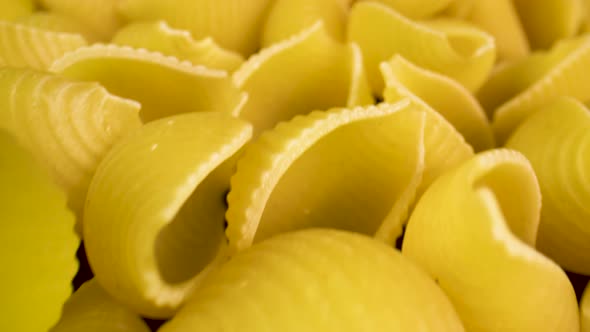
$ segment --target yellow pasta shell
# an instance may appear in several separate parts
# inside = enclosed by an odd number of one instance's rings
[[[57,325],[52,328],[49,332],[77,332],[81,331],[90,332],[149,332],[150,330],[144,321],[135,313],[113,299],[103,290],[96,280],[93,279],[83,284],[68,300],[63,307],[62,316]]]
[[[140,116],[145,122],[181,113],[200,111],[220,111],[236,113],[243,103],[244,97],[232,83],[227,72],[194,65],[188,62],[181,62],[177,59],[143,49],[135,49],[113,45],[96,44],[67,54],[53,63],[50,68],[51,71],[72,79],[87,81],[97,81],[114,94],[140,102],[142,106]]]
[[[14,21],[27,16],[31,14],[34,10],[35,5],[33,0],[7,0],[0,2],[0,20],[5,21]]]
[[[390,61],[381,64],[381,68],[386,84],[386,90],[394,88],[395,92],[386,91],[384,94],[386,102],[394,102],[398,99],[408,97],[420,98],[438,112],[457,129],[473,147],[477,151],[485,150],[494,147],[494,136],[489,122],[484,111],[477,101],[469,91],[453,79],[417,66],[399,55],[395,55]]]
[[[74,216],[67,210],[65,196],[51,181],[24,148],[20,146],[14,138],[0,128],[0,246],[3,253],[0,257],[0,264],[2,268],[0,275],[0,308],[2,315],[0,322],[0,330],[30,332],[46,331],[58,321],[63,304],[71,293],[71,282],[78,268],[76,253],[79,240],[74,231]]]
[[[155,21],[153,22],[142,22],[132,23],[119,30],[113,38],[112,43],[120,45],[130,46],[134,48],[144,48],[151,51],[160,52],[166,55],[173,56],[181,60],[185,60],[197,65],[203,65],[207,67],[224,70],[232,72],[240,66],[244,60],[240,54],[231,51],[225,50],[217,45],[211,38],[207,38],[197,41],[193,39],[189,31],[171,28],[165,21]]]
[[[126,134],[135,130],[142,125],[138,115],[139,105],[135,102],[111,95],[104,88],[97,84],[76,82],[46,73],[25,69],[2,68],[0,72],[0,128],[9,131],[28,149],[54,180],[67,194],[69,206],[80,216],[90,180],[98,164],[113,144]],[[77,226],[80,231],[80,219]]]
[[[228,188],[230,175],[234,167],[236,153],[251,137],[252,129],[249,124],[222,112],[201,112],[183,114],[151,122],[116,145],[100,164],[90,186],[85,207],[85,245],[88,259],[98,281],[111,296],[140,314],[153,318],[169,318],[183,302],[206,273],[226,257],[226,240],[224,234],[224,194]]]
[[[582,298],[580,302],[580,308],[581,328],[580,332],[590,332],[590,286],[586,286]]]
[[[579,320],[576,299],[573,288],[566,275],[555,263],[534,250],[541,203],[540,191],[533,169],[525,157],[514,151],[501,149],[482,153],[441,176],[429,187],[415,207],[407,226],[402,249],[402,253],[413,260],[435,279],[451,300],[468,331],[579,331]]]
[[[374,93],[379,94],[383,92],[383,81],[379,71],[379,64],[398,54],[420,66],[444,74],[457,80],[471,91],[477,90],[483,83],[493,66],[495,59],[495,44],[492,36],[480,30],[459,21],[443,20],[439,19],[434,21],[422,22],[413,21],[403,16],[391,8],[379,3],[369,2],[361,2],[354,5],[350,14],[348,29],[348,39],[359,44],[363,52],[367,72]]]
[[[409,18],[416,19],[421,19],[430,17],[444,9],[456,0],[426,0],[422,1],[410,0],[355,0],[358,2],[368,1],[381,3],[394,9],[401,14]]]
[[[173,319],[161,328],[160,332],[201,331],[251,332],[274,331],[294,332],[299,331],[340,331],[344,332],[363,331],[448,331],[459,332],[464,331],[462,325],[449,301],[432,280],[394,249],[362,235],[340,231],[316,229],[284,234],[260,243],[235,257],[208,277],[192,298]]]
[[[581,274],[590,275],[590,111],[581,103],[573,99],[564,97],[544,107],[525,121],[508,141],[507,146],[520,151],[529,159],[539,179],[543,198],[543,205],[537,243],[539,249],[557,262],[566,269]]]
[[[0,21],[0,64],[13,67],[28,67],[41,70],[46,70],[53,61],[66,53],[87,45],[83,37],[76,34],[55,32],[41,29],[17,23],[13,23],[4,21]]]
[[[290,39],[265,49],[253,56],[237,71],[233,75],[233,81],[239,88],[248,93],[248,100],[238,115],[253,124],[257,133],[275,126],[278,122],[289,120],[298,114],[306,114],[314,110],[348,106],[347,104],[370,104],[372,101],[362,68],[361,53],[354,44],[345,45],[337,42],[326,32],[322,22],[318,22]]]
[[[87,41],[96,41],[96,37],[88,27],[76,20],[62,14],[46,11],[38,11],[30,15],[22,18],[18,22],[25,25],[35,27],[39,29],[65,33],[78,34],[82,35]]]
[[[259,38],[264,20],[272,1],[268,0],[196,0],[192,1],[178,0],[163,1],[159,0],[119,0],[118,7],[119,13],[129,21],[165,20],[173,27],[190,31],[195,39],[201,39],[211,37],[224,48],[238,52],[245,56],[255,53],[259,47]]]

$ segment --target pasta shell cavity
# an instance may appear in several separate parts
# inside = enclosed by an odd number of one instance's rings
[[[509,140],[506,146],[520,151],[529,159],[538,176],[543,196],[543,206],[538,238],[538,248],[566,269],[581,274],[590,275],[590,259],[587,254],[590,250],[590,111],[578,101],[564,97],[542,108],[523,123]]]
[[[142,125],[138,115],[139,105],[135,102],[111,95],[102,87],[95,83],[80,83],[49,74],[26,69],[17,69],[5,68],[0,70],[0,128],[7,130],[17,137],[20,143],[31,151],[36,160],[41,164],[59,186],[67,193],[69,206],[80,216],[90,179],[99,162],[113,144],[126,134],[135,130]]]
[[[224,195],[229,184],[229,176],[233,170],[236,152],[250,139],[252,128],[247,123],[221,112],[201,112],[178,115],[149,123],[117,144],[99,166],[90,187],[85,208],[85,224],[84,231],[87,256],[98,281],[110,295],[142,315],[154,318],[169,318],[207,272],[225,258],[224,214],[225,210]]]
[[[95,332],[109,331],[116,332],[149,332],[150,330],[144,321],[136,314],[120,303],[116,301],[106,293],[95,279],[93,279],[83,284],[68,300],[64,305],[62,316],[59,321],[49,332],[76,332],[80,331]]]
[[[237,71],[233,75],[233,81],[239,88],[248,93],[249,99],[240,112],[240,117],[252,123],[257,133],[263,130],[273,128],[278,122],[289,120],[296,115],[309,113],[315,109],[326,109],[332,107],[345,107],[349,102],[356,103],[373,102],[364,80],[365,76],[359,60],[362,55],[353,45],[346,46],[333,40],[327,33],[321,21],[289,39],[263,50],[258,54],[252,57]]]
[[[381,94],[384,86],[379,70],[379,64],[397,54],[420,66],[446,75],[458,81],[471,91],[475,91],[481,86],[491,70],[495,60],[495,44],[492,36],[465,23],[448,19],[423,22],[419,22],[408,19],[391,8],[379,3],[367,2],[355,3],[351,11],[348,28],[349,40],[359,44],[363,52],[367,72],[374,93]]]
[[[5,66],[18,67],[28,67],[41,70],[46,70],[53,61],[66,53],[74,50],[87,44],[83,37],[76,34],[56,32],[40,29],[22,24],[0,21],[0,63],[4,63]]]
[[[67,210],[65,196],[52,182],[22,146],[8,133],[0,129],[0,221],[0,241],[3,254],[0,257],[0,263],[3,270],[0,276],[0,283],[2,319],[0,321],[0,331],[46,331],[58,321],[63,304],[71,293],[71,282],[78,268],[76,257],[76,250],[79,244],[79,240],[74,231],[74,216]],[[33,311],[35,319],[30,319]]]
[[[161,328],[160,332],[174,332],[196,330],[237,332],[274,331],[443,331],[463,332],[463,327],[448,300],[432,280],[394,249],[362,235],[340,231],[319,229],[302,231],[281,235],[263,242],[238,255],[210,275],[192,298],[171,321]]]
[[[140,115],[145,122],[181,113],[200,111],[221,111],[235,113],[242,104],[244,97],[231,82],[227,72],[194,65],[188,62],[181,62],[173,57],[166,57],[160,53],[150,52],[143,49],[133,49],[129,47],[96,44],[92,46],[79,49],[66,55],[52,64],[50,70],[73,79],[99,82],[111,92],[120,96],[136,100],[143,106]]]
[[[134,48],[143,48],[153,51],[176,57],[180,60],[185,60],[197,65],[203,65],[207,67],[224,70],[232,72],[240,66],[244,60],[240,54],[231,51],[225,50],[217,45],[211,38],[206,38],[198,41],[194,40],[190,32],[186,30],[181,30],[172,28],[164,21],[157,21],[153,22],[142,22],[132,23],[120,29],[113,38],[112,43],[120,45],[130,46]]]
[[[522,154],[509,150],[493,150],[478,155],[454,169],[439,177],[427,190],[416,205],[407,226],[403,244],[402,253],[416,262],[435,279],[452,301],[467,330],[474,331],[578,331],[579,327],[576,298],[573,288],[564,272],[553,262],[534,250],[541,203],[540,189],[531,166]]]

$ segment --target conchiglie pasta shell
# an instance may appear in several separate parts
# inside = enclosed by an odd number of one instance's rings
[[[409,0],[357,0],[356,2],[370,1],[371,2],[378,2],[388,6],[394,9],[401,14],[412,19],[422,19],[431,17],[445,8],[457,0],[427,0],[423,1]]]
[[[197,41],[193,39],[190,31],[175,29],[171,27],[164,21],[157,21],[153,22],[144,22],[132,23],[119,30],[113,38],[112,43],[137,48],[143,48],[175,57],[182,61],[189,61],[196,65],[203,65],[207,67],[224,70],[232,72],[240,66],[244,60],[240,54],[231,51],[225,50],[217,45],[211,38],[208,38]]]
[[[456,81],[443,75],[419,67],[400,56],[396,55],[388,62],[381,63],[381,68],[386,84],[386,89],[397,89],[396,93],[384,92],[385,102],[396,102],[388,99],[394,96],[409,97],[417,97],[421,99],[438,112],[457,129],[473,147],[477,152],[494,147],[494,136],[489,122],[484,111],[472,94]]]
[[[123,305],[113,299],[106,293],[95,279],[93,279],[83,284],[67,301],[64,306],[62,316],[57,325],[52,328],[49,332],[78,332],[82,331],[89,332],[150,332],[149,328],[143,320],[136,314]]]
[[[119,46],[96,44],[67,54],[53,63],[50,68],[51,71],[72,79],[99,82],[111,92],[123,97],[132,99],[141,103],[142,107],[140,117],[147,122],[164,117],[182,113],[200,111],[221,111],[229,113],[236,113],[243,103],[244,97],[231,82],[227,72],[194,65],[188,62],[181,62],[173,57],[167,57],[159,53]]]
[[[46,331],[58,321],[62,306],[72,291],[71,282],[78,268],[76,257],[76,250],[79,244],[79,240],[74,231],[74,216],[67,210],[65,195],[52,182],[26,151],[16,140],[4,131],[0,129],[0,247],[3,253],[0,257],[0,265],[2,269],[0,276],[0,308],[2,315],[0,322],[0,330],[30,332]]]
[[[348,28],[348,36],[349,40],[359,44],[363,52],[367,72],[374,93],[379,94],[383,92],[383,81],[379,71],[379,64],[397,54],[401,55],[419,66],[450,76],[458,81],[471,91],[477,90],[483,83],[493,66],[495,59],[495,46],[492,36],[480,30],[459,21],[440,20],[424,22],[413,21],[403,16],[394,10],[380,3],[366,2],[361,2],[354,5],[351,11]]]
[[[135,102],[111,95],[99,84],[76,82],[53,75],[26,69],[0,68],[0,128],[7,130],[17,137],[20,143],[31,151],[36,160],[43,166],[57,184],[67,193],[69,206],[80,216],[90,180],[98,164],[112,145],[122,137],[140,127],[141,123],[138,115],[139,105]],[[78,230],[82,226],[78,220]]]
[[[33,0],[7,0],[0,2],[0,20],[5,21],[14,21],[27,16],[31,14],[34,10],[35,5]]]
[[[506,146],[521,152],[529,159],[539,179],[543,198],[543,204],[538,239],[538,248],[566,269],[581,274],[590,275],[590,111],[578,101],[564,97],[542,108],[523,123],[509,140]]]
[[[580,306],[581,332],[590,332],[590,286],[587,285],[584,291],[582,298],[580,302]]]
[[[78,34],[82,35],[87,40],[92,42],[96,40],[96,37],[88,27],[82,23],[62,14],[45,11],[37,11],[31,15],[21,18],[18,22],[25,25],[35,27],[39,29],[65,33]]]
[[[521,154],[510,150],[493,150],[478,155],[456,168],[438,178],[428,189],[417,204],[407,225],[402,249],[402,253],[413,260],[435,279],[451,300],[468,331],[552,331],[574,332],[579,330],[578,312],[574,290],[565,273],[555,263],[534,250],[541,203],[541,195],[532,167]]]
[[[463,327],[449,301],[432,280],[394,249],[362,235],[340,231],[315,229],[284,234],[263,242],[238,255],[208,277],[192,298],[171,321],[161,328],[160,332],[201,331],[251,332],[272,331],[340,331],[344,332],[363,331],[412,331],[463,332]]]
[[[55,32],[21,24],[0,21],[0,63],[4,63],[5,66],[18,67],[29,67],[34,69],[45,70],[49,67],[54,60],[61,57],[66,53],[87,45],[83,37],[76,34]]]
[[[151,122],[116,145],[101,163],[91,183],[85,207],[85,245],[88,259],[98,281],[111,296],[140,314],[153,318],[166,318],[172,316],[204,275],[226,257],[226,240],[224,234],[225,193],[228,188],[230,175],[234,167],[236,154],[250,138],[252,130],[250,125],[227,114],[216,112],[200,112],[179,115]]]

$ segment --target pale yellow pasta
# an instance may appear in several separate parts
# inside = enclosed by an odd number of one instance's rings
[[[243,121],[221,112],[200,112],[182,114],[154,121],[128,136],[113,148],[100,164],[90,186],[84,211],[84,238],[87,257],[97,280],[111,296],[141,315],[153,318],[170,318],[207,273],[226,258],[226,240],[224,234],[224,195],[228,188],[230,175],[234,168],[236,154],[251,137],[252,127]]]
[[[262,30],[264,19],[267,14],[272,1],[268,0],[195,0],[191,1],[179,0],[119,0],[118,7],[119,13],[129,21],[165,20],[173,27],[190,31],[195,39],[200,39],[211,37],[224,48],[238,52],[245,56],[255,53],[259,47],[259,36]]]
[[[18,67],[28,67],[41,70],[46,70],[53,61],[66,53],[87,45],[83,37],[76,34],[55,32],[47,30],[40,29],[22,24],[0,21],[0,63],[4,63],[5,66]]]
[[[492,68],[495,58],[495,47],[493,37],[485,32],[457,20],[441,19],[424,22],[413,21],[403,16],[391,8],[379,3],[367,2],[360,2],[353,6],[350,16],[348,28],[348,40],[358,43],[363,52],[366,70],[374,93],[380,95],[383,91],[384,83],[379,71],[379,64],[389,59],[394,55],[399,54],[416,64],[420,66],[446,75],[458,81],[471,91],[477,90],[483,83]]]
[[[428,18],[436,14],[457,0],[425,0],[421,1],[411,0],[358,0],[355,2],[361,2],[365,1],[378,2],[388,6],[394,9],[403,15],[415,19],[421,19]]]
[[[472,94],[459,83],[448,77],[419,67],[397,54],[388,62],[381,63],[381,69],[386,83],[385,102],[394,102],[402,98],[420,98],[438,112],[458,130],[473,147],[476,152],[494,147],[494,139],[492,129],[484,111]]]
[[[18,20],[19,23],[45,30],[75,34],[80,34],[88,41],[92,42],[96,40],[96,37],[90,29],[82,23],[62,14],[46,11],[38,11],[34,13]]]
[[[155,21],[153,22],[144,22],[132,23],[119,30],[113,38],[112,43],[122,45],[130,46],[134,48],[143,48],[153,51],[160,52],[166,55],[174,56],[180,60],[185,60],[197,65],[203,65],[207,67],[224,70],[232,72],[240,66],[244,60],[240,54],[231,51],[225,50],[217,45],[211,38],[206,38],[198,41],[193,39],[189,31],[171,28],[165,21]]]
[[[5,0],[0,3],[0,20],[5,21],[14,21],[26,16],[30,15],[34,10],[35,4],[33,0]]]
[[[539,179],[543,198],[543,205],[537,243],[538,249],[549,256],[566,269],[581,274],[590,275],[590,212],[590,111],[581,103],[573,99],[563,97],[541,108],[527,119],[515,132],[505,146],[521,151],[530,161]]]
[[[93,279],[83,284],[68,300],[64,305],[62,315],[59,321],[49,332],[151,332],[149,328],[143,320],[135,313],[128,308],[113,299],[105,292],[95,279]]]
[[[119,46],[95,44],[72,52],[57,60],[51,66],[49,70],[72,79],[87,81],[97,81],[111,92],[123,97],[132,99],[141,103],[142,107],[140,115],[145,122],[181,113],[200,111],[221,111],[229,113],[237,113],[242,106],[245,98],[234,85],[226,71],[212,69],[186,62],[181,62],[173,57],[167,57],[159,53]]]
[[[204,331],[245,332],[282,331],[286,332],[307,331],[329,331],[352,332],[364,331],[385,332],[393,331],[456,332],[464,331],[462,324],[449,301],[432,280],[394,249],[362,235],[340,231],[316,229],[284,234],[260,243],[239,254],[208,277],[192,298],[175,317],[161,328],[159,332]]]
[[[138,115],[140,106],[135,102],[109,94],[103,87],[95,83],[81,83],[46,73],[25,69],[0,68],[0,128],[7,130],[17,137],[20,143],[31,151],[35,158],[67,194],[69,207],[80,216],[90,180],[98,164],[112,145],[125,135],[142,126]],[[77,227],[80,231],[81,221],[79,218]]]
[[[322,22],[318,22],[290,39],[265,49],[251,58],[237,71],[233,75],[233,80],[236,86],[248,93],[248,100],[239,113],[240,117],[252,123],[257,133],[275,126],[278,122],[288,120],[299,114],[306,114],[314,110],[348,106],[347,104],[369,104],[373,102],[363,72],[361,54],[353,44],[345,45],[337,42],[326,32]]]
[[[583,332],[590,332],[590,286],[587,285],[584,291],[582,298],[580,302],[580,311],[581,327],[580,331]]]
[[[575,294],[572,286],[563,270],[557,264],[534,250],[541,205],[541,195],[533,169],[524,156],[511,150],[493,150],[478,155],[454,169],[441,176],[429,187],[415,207],[407,225],[402,249],[402,253],[414,261],[435,279],[451,300],[467,330],[476,332],[493,331],[553,331],[574,332],[579,331],[579,318]]]

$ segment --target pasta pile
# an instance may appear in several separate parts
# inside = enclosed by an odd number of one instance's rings
[[[232,331],[317,331],[590,332],[590,210],[590,0],[128,0],[3,0],[0,4],[0,244],[0,331],[34,332],[107,331],[147,332]]]

